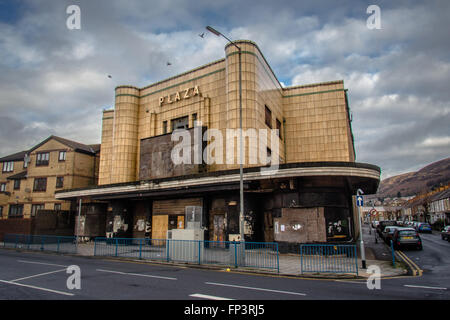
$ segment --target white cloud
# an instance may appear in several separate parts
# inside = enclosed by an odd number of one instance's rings
[[[363,2],[337,4],[333,1],[279,3],[267,0],[255,2],[211,1],[202,0],[194,4],[181,0],[158,2],[132,1],[80,1],[83,28],[76,32],[65,28],[65,3],[26,2],[22,17],[13,24],[0,23],[0,129],[4,135],[0,141],[0,153],[14,151],[52,133],[83,142],[100,142],[101,110],[113,104],[114,86],[122,84],[144,86],[224,57],[225,40],[205,31],[205,25],[213,25],[232,39],[248,39],[256,42],[281,81],[286,86],[343,79],[348,92],[353,119],[353,128],[358,161],[381,165],[384,174],[401,172],[448,156],[450,104],[450,42],[444,40],[448,35],[448,4],[432,1],[424,5],[406,1],[400,4],[390,3],[381,5],[382,30],[369,30],[366,26],[368,4]],[[20,143],[8,137],[9,132],[20,132]],[[207,35],[202,39],[197,35],[203,31]]]
[[[445,136],[447,137],[430,137],[425,139],[421,144],[422,146],[427,147],[442,147],[447,148],[447,149],[450,153],[450,136]]]

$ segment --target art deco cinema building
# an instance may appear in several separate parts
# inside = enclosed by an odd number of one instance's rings
[[[239,187],[238,136],[227,134],[240,127],[238,49],[230,43],[225,48],[225,58],[142,88],[126,85],[115,88],[115,109],[103,111],[101,149],[98,187],[57,192],[56,198],[68,200],[89,199],[98,203],[92,210],[101,223],[105,223],[108,235],[134,237],[166,238],[167,230],[184,227],[186,207],[198,207],[201,213],[205,240],[234,240],[239,233]],[[379,183],[380,169],[376,166],[356,162],[347,94],[343,80],[289,87],[282,87],[257,45],[250,41],[234,41],[241,48],[242,70],[242,125],[244,132],[268,130],[266,155],[279,157],[279,168],[269,174],[261,174],[261,164],[252,162],[252,156],[262,151],[260,145],[245,138],[244,155],[244,208],[246,241],[277,241],[282,251],[297,243],[355,241],[357,234],[358,220],[353,196],[360,187],[366,194],[375,193]],[[175,164],[171,156],[178,141],[173,141],[173,131],[186,128],[188,132],[201,131],[200,153],[192,147],[192,160],[213,142],[209,132],[220,132],[223,138],[223,163],[198,162]],[[271,129],[278,129],[278,135],[270,135]],[[217,147],[213,155],[221,155]],[[194,138],[188,144],[197,145]]]

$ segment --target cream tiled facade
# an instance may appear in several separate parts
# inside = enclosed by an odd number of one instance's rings
[[[232,143],[231,139],[226,133],[226,129],[239,129],[239,56],[237,48],[229,43],[225,48],[225,59],[216,61],[187,72],[142,88],[130,86],[118,86],[115,91],[115,109],[103,111],[102,135],[99,178],[99,185],[131,182],[139,180],[140,140],[171,132],[171,120],[187,116],[191,128],[195,119],[200,122],[209,129],[219,129],[226,140],[226,146]],[[256,44],[250,41],[234,41],[241,49],[243,130],[280,128],[278,147],[280,163],[291,163],[333,161],[354,162],[355,158],[346,92],[343,80],[283,88]],[[207,167],[207,172],[238,168],[238,138],[234,142],[234,154],[224,153],[224,164],[212,164]],[[254,166],[250,161],[250,153],[256,153],[257,146],[245,144],[244,167]],[[266,124],[266,107],[271,111],[270,127]],[[269,134],[268,146],[274,145]]]

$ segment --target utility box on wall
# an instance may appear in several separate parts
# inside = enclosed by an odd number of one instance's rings
[[[194,263],[199,261],[200,257],[203,257],[204,247],[203,243],[204,237],[204,231],[201,229],[174,229],[167,231],[167,239],[168,253],[169,259],[175,261],[192,262]]]
[[[173,229],[167,231],[167,235],[169,250],[168,254],[169,254],[171,260],[187,261],[192,262],[198,262],[201,256],[203,256],[204,247],[203,243],[204,239],[204,229],[201,227],[202,223],[202,207],[198,206],[185,206],[185,213],[186,229]]]

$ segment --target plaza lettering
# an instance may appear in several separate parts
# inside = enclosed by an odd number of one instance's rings
[[[179,101],[183,99],[187,99],[191,97],[193,97],[197,95],[200,95],[199,88],[198,86],[194,86],[196,87],[183,89],[182,91],[177,91],[176,93],[165,96],[161,96],[159,99],[159,106],[161,106],[166,103],[169,104]]]

